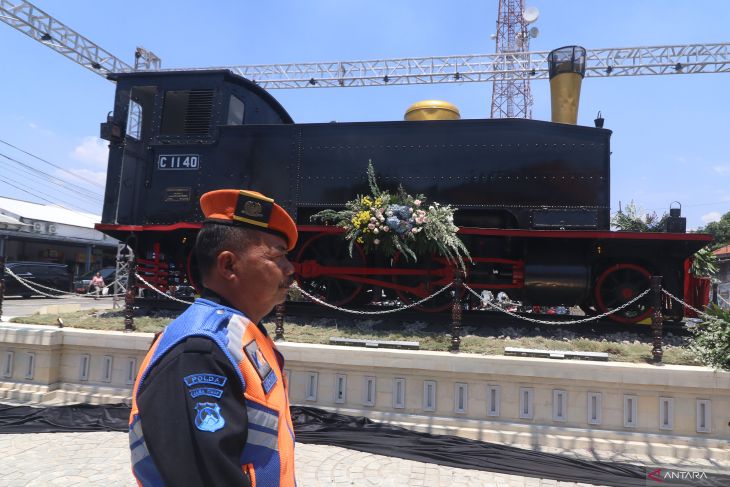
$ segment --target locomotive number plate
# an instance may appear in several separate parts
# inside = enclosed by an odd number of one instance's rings
[[[159,170],[196,170],[200,169],[200,156],[197,154],[162,154],[158,156],[157,164]]]

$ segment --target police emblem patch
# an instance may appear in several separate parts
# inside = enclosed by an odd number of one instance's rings
[[[197,413],[194,421],[197,428],[202,431],[210,432],[214,432],[224,427],[225,425],[225,420],[221,414],[219,405],[215,403],[209,403],[198,403],[194,406]]]

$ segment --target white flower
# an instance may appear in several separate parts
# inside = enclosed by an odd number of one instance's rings
[[[435,209],[436,208],[432,205],[430,206],[429,207],[429,211],[434,211]]]
[[[373,242],[375,245],[379,245],[380,241],[380,240],[376,238],[376,239],[373,240]]]
[[[390,217],[393,216],[393,212],[392,210],[388,210],[386,213],[386,216]]]
[[[379,230],[376,226],[373,230],[374,235],[375,234],[378,234],[379,232]]]
[[[414,211],[412,207],[409,208],[409,213],[413,213],[413,211]]]
[[[374,223],[377,221],[375,217],[371,217],[370,220],[373,224]]]
[[[371,223],[369,224],[368,225],[368,229],[373,230],[375,227],[376,226],[372,223]]]
[[[421,200],[417,199],[413,201],[414,205],[419,206],[421,204]]]

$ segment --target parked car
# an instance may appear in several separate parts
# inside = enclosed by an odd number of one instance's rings
[[[5,267],[21,278],[28,281],[31,286],[38,284],[52,288],[59,291],[68,292],[71,290],[72,277],[68,266],[64,264],[41,262],[16,261],[16,262],[7,262]],[[20,283],[18,280],[6,273],[5,276],[5,296],[19,295],[26,298],[39,294]],[[39,291],[49,294],[60,294],[43,288],[38,287]]]
[[[116,267],[108,267],[98,270],[94,270],[82,275],[75,280],[74,279],[73,286],[75,292],[83,294],[92,291],[90,288],[90,284],[91,280],[96,273],[96,272],[100,272],[106,286],[109,285],[115,280],[116,272]]]

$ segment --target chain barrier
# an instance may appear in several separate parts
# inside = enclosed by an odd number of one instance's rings
[[[564,325],[585,323],[603,318],[620,311],[634,303],[649,293],[651,289],[647,289],[629,301],[619,307],[612,310],[592,317],[568,321],[554,321],[542,320],[526,317],[502,308],[488,301],[482,299],[481,295],[465,284],[462,284],[465,288],[482,302],[494,309],[502,312],[516,318],[539,324],[553,325],[557,324]]]
[[[662,292],[670,298],[679,304],[682,305],[696,313],[698,316],[702,316],[709,320],[713,321],[717,321],[727,323],[726,321],[720,318],[713,316],[701,311],[698,309],[686,303],[682,300],[673,295],[669,292],[662,288]]]
[[[426,302],[440,294],[451,287],[454,283],[450,283],[438,290],[434,293],[418,301],[397,308],[377,311],[366,311],[346,309],[326,302],[309,293],[304,290],[295,282],[292,286],[297,288],[303,295],[312,301],[332,309],[352,314],[363,315],[381,315],[399,312],[408,309],[418,306]]]
[[[86,293],[78,293],[60,290],[55,288],[30,281],[23,278],[14,273],[11,269],[6,268],[5,271],[12,277],[17,280],[20,284],[38,294],[55,299],[62,299],[62,295],[80,297],[91,297],[95,295],[95,291],[90,291]],[[45,289],[57,293],[54,295],[43,292],[39,289]],[[108,289],[115,283],[120,282],[116,280],[102,288]],[[114,295],[107,294],[103,296],[112,296]]]
[[[193,302],[180,299],[170,295],[160,290],[155,286],[144,279],[141,275],[137,274],[136,276],[138,280],[151,289],[162,296],[174,301],[184,304],[188,305],[193,304]]]
[[[419,306],[439,295],[451,287],[453,283],[448,284],[427,297],[412,303],[393,309],[374,311],[353,310],[333,305],[309,293],[300,287],[295,281],[292,286],[296,288],[308,299],[329,308],[342,312],[359,315],[381,315],[395,313]],[[43,296],[54,299],[62,299],[62,296],[49,294],[40,290],[39,288],[48,290],[62,295],[82,297],[91,297],[96,295],[96,291],[91,291],[81,294],[64,291],[27,280],[20,277],[7,267],[5,272],[15,279],[22,285],[32,291]],[[520,315],[505,309],[485,299],[468,285],[463,284],[464,288],[485,305],[493,309],[522,320],[539,324],[554,325],[557,321],[541,320]],[[650,292],[650,288],[646,290],[621,306],[610,311],[594,316],[582,319],[558,322],[562,324],[580,324],[598,320],[609,316],[620,311],[636,302]],[[723,321],[704,312],[690,305],[662,288],[662,292],[677,303],[708,319]],[[160,295],[173,301],[188,305],[193,303],[177,298],[162,291],[138,274],[139,281]],[[102,288],[109,289],[115,284],[121,281],[116,280]],[[730,305],[728,301],[718,294],[718,298]],[[115,296],[114,294],[107,294],[103,296]],[[123,296],[124,292],[116,295]]]
[[[44,296],[50,298],[57,299],[61,299],[61,296],[53,295],[43,292],[27,283],[24,279],[18,276],[10,269],[6,267],[5,272],[18,281],[22,285],[32,291],[36,293]],[[37,285],[37,283],[33,283]]]

